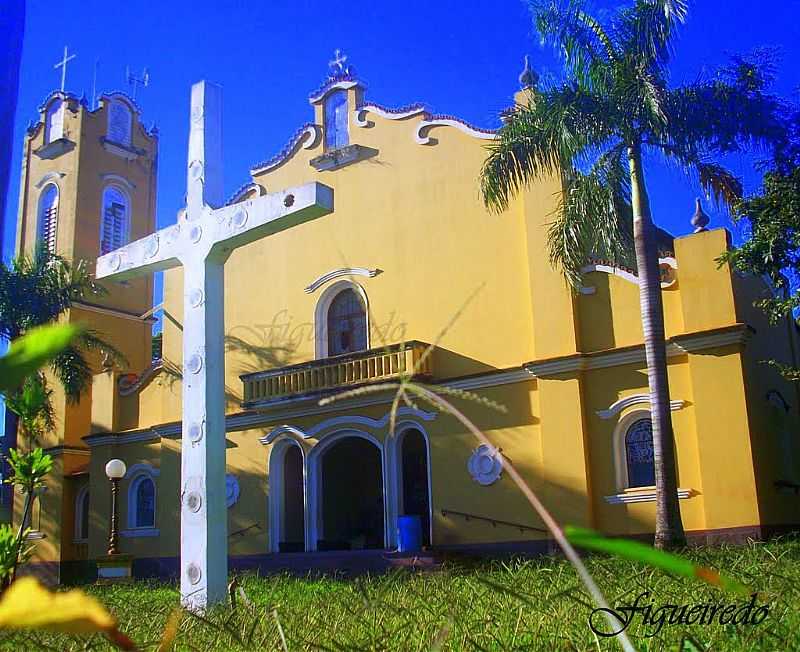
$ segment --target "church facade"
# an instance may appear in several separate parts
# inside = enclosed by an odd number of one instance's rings
[[[373,102],[354,73],[341,65],[310,97],[310,116],[278,154],[251,167],[251,179],[228,200],[228,204],[316,180],[335,190],[334,212],[235,250],[225,266],[226,495],[231,568],[291,568],[358,563],[379,566],[398,545],[398,525],[405,516],[420,526],[422,545],[430,550],[493,553],[546,551],[549,535],[503,469],[512,462],[558,520],[622,536],[653,532],[655,516],[652,442],[636,273],[588,260],[580,292],[574,294],[548,260],[545,231],[561,190],[557,177],[531,185],[499,216],[485,211],[477,179],[493,134],[451,115],[431,114],[422,104],[393,109]],[[761,361],[770,357],[797,365],[798,336],[789,322],[771,327],[752,304],[771,290],[759,279],[741,277],[715,260],[730,244],[725,229],[676,237],[660,234],[662,284],[681,511],[689,537],[705,541],[765,536],[800,523],[799,391]],[[153,307],[151,278],[108,284],[107,296],[73,306],[66,319],[86,323],[126,355],[128,368],[114,368],[97,358],[91,392],[71,405],[53,382],[58,426],[45,444],[57,463],[34,511],[35,564],[62,581],[106,553],[111,495],[104,465],[116,457],[128,466],[120,485],[120,546],[139,575],[175,574],[180,541],[181,397],[184,286],[179,268],[165,272],[163,304]],[[95,111],[70,94],[56,92],[40,107],[41,121],[26,132],[16,250],[30,252],[38,241],[69,258],[90,260],[154,231],[158,133],[144,128],[138,106],[122,92],[104,95]],[[481,446],[454,417],[424,402],[401,403],[391,419],[395,390],[370,391],[373,384],[391,384],[413,369],[414,378],[453,402],[488,436],[494,447]],[[163,325],[160,352],[151,355],[151,326],[160,313]]]

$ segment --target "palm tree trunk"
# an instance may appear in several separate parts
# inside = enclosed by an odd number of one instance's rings
[[[651,216],[649,202],[644,182],[640,144],[636,143],[628,148],[635,252],[638,270],[641,312],[650,395],[656,490],[656,528],[654,545],[658,548],[670,548],[685,545],[685,538],[678,500],[674,442],[670,408],[670,399],[667,368],[663,309],[655,228]]]

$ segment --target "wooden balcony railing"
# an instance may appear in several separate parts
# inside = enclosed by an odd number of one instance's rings
[[[431,377],[433,372],[431,354],[422,359],[428,344],[417,341],[409,342],[372,349],[244,375],[240,377],[244,386],[244,406],[296,395],[311,394],[336,389],[390,380],[417,369],[414,377]]]

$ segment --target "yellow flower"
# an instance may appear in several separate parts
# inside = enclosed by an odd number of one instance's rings
[[[14,582],[3,595],[0,601],[0,628],[13,629],[43,629],[72,634],[105,633],[120,649],[133,650],[136,646],[117,629],[117,621],[99,601],[77,589],[64,592],[50,592],[32,577],[23,577]]]

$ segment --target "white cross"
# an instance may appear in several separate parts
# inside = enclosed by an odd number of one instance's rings
[[[77,56],[76,54],[68,55],[68,50],[67,46],[65,46],[62,60],[58,63],[54,65],[54,69],[62,68],[61,75],[61,85],[60,89],[63,93],[65,89],[66,71],[66,64]]]
[[[347,55],[342,54],[341,50],[337,48],[334,52],[334,59],[329,62],[329,66],[334,73],[338,72],[342,72],[345,70],[344,65],[347,60]]]
[[[228,545],[225,474],[224,325],[223,269],[225,261],[234,249],[333,211],[333,190],[315,182],[222,207],[221,87],[202,81],[192,86],[186,212],[178,223],[97,258],[96,278],[121,280],[182,265],[184,282],[181,501],[181,601],[188,609],[201,610],[226,599]]]

